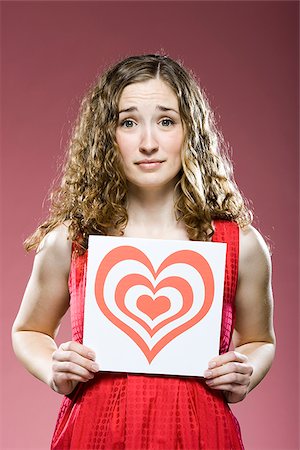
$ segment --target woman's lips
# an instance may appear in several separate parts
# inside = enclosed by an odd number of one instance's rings
[[[135,164],[139,166],[139,167],[143,169],[148,170],[159,168],[164,161],[165,160],[140,160],[142,161],[137,161]]]

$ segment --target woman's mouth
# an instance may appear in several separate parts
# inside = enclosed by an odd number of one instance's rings
[[[164,161],[165,160],[149,159],[146,159],[138,161],[135,164],[142,168],[142,169],[149,170],[159,168]]]

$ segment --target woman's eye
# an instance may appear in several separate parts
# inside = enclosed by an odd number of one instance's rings
[[[134,122],[133,121],[129,119],[126,119],[121,122],[121,126],[127,128],[132,128],[134,126]]]
[[[174,124],[173,120],[169,119],[162,119],[161,121],[161,125],[165,127],[169,127],[169,126]]]

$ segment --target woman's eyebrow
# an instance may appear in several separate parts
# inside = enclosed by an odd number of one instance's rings
[[[176,110],[172,108],[163,106],[161,105],[157,105],[156,109],[157,109],[164,112],[170,111],[174,112],[179,115],[179,112]]]
[[[124,112],[131,112],[138,111],[137,107],[128,107],[130,108],[123,109],[119,111],[119,115],[120,114]]]
[[[157,110],[165,112],[172,111],[179,115],[179,112],[172,108],[160,105],[157,105],[156,108]],[[126,108],[119,111],[119,114],[126,112],[126,113],[130,112],[134,112],[138,111],[138,108],[133,106],[132,107]]]

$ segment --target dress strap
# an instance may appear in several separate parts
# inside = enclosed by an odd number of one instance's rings
[[[84,306],[85,293],[87,269],[87,265],[88,251],[86,251],[82,254],[78,251],[78,247],[76,243],[72,243],[72,253],[70,270],[69,277],[70,304],[72,332],[72,340],[82,343],[83,337],[83,328]]]
[[[235,287],[234,292],[235,295],[238,276],[238,271],[239,249],[239,228],[236,222],[223,220],[214,220],[214,227],[215,231],[212,240],[214,242],[222,242],[227,243],[226,264],[226,270],[230,270],[232,279],[231,282]]]
[[[229,346],[231,339],[235,321],[235,297],[237,288],[238,276],[239,246],[239,228],[236,222],[223,220],[217,220],[213,223],[215,230],[212,240],[214,242],[223,242],[227,244],[225,273],[223,302],[222,325],[220,345],[220,354],[228,351]]]

